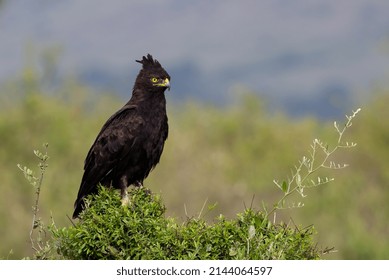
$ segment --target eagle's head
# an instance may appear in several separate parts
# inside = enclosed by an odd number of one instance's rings
[[[166,88],[170,90],[170,77],[169,75],[157,60],[153,59],[152,55],[148,54],[147,57],[143,56],[142,60],[136,60],[136,62],[141,63],[143,66],[139,73],[134,86],[142,86],[142,87],[152,91],[159,90],[165,91]]]

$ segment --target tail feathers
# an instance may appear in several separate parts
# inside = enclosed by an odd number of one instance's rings
[[[88,195],[94,192],[94,187],[93,189],[94,184],[89,184],[85,178],[85,174],[84,173],[77,197],[74,204],[74,212],[72,218],[74,219],[78,218],[80,213],[84,210],[85,206],[85,203],[84,198]]]
[[[77,198],[75,202],[74,201],[74,206],[73,219],[74,219],[78,218],[79,214],[84,210],[85,206],[85,200],[84,200],[88,195],[97,193],[98,187],[97,189],[97,185],[100,183],[92,182],[83,179],[81,183],[80,189],[78,192]]]
[[[82,198],[76,200],[74,206],[74,210],[72,218],[74,219],[78,218],[79,214],[83,211],[85,204],[83,197],[80,197]]]
[[[78,193],[77,198],[74,204],[74,208],[73,219],[78,218],[80,213],[84,210],[85,206],[85,200],[84,200],[88,195],[97,193],[97,187],[95,183],[94,182],[90,183],[83,180],[81,184],[80,189]]]

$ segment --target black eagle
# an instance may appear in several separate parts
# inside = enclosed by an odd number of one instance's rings
[[[107,187],[111,186],[120,190],[123,204],[127,201],[127,187],[131,185],[142,186],[144,180],[159,161],[168,135],[168,121],[166,110],[165,90],[170,88],[170,77],[158,61],[148,53],[147,57],[143,56],[142,60],[135,60],[143,65],[136,79],[133,89],[131,99],[118,111],[108,119],[97,136],[86,157],[84,165],[84,172],[74,208],[73,218],[77,218],[84,207],[84,198],[88,195],[97,192],[97,187],[99,183]]]

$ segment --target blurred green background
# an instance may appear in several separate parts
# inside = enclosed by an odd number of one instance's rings
[[[281,197],[281,192],[272,184],[273,179],[283,180],[302,156],[307,154],[313,139],[318,138],[325,142],[334,143],[337,137],[332,121],[326,122],[307,117],[293,120],[280,112],[269,112],[266,102],[250,92],[240,90],[234,103],[228,106],[220,107],[192,102],[176,104],[168,100],[174,89],[167,93],[170,132],[160,163],[145,182],[145,186],[160,194],[166,205],[168,215],[183,221],[189,216],[198,216],[205,202],[208,206],[217,203],[217,207],[211,211],[203,210],[202,215],[210,221],[221,213],[231,218],[249,206],[261,211],[263,202],[270,207]],[[68,218],[71,214],[82,174],[84,157],[106,119],[125,103],[108,92],[97,92],[71,78],[53,88],[45,88],[45,74],[27,65],[20,75],[2,84],[0,90],[0,171],[1,192],[0,201],[0,259],[18,259],[32,255],[29,237],[34,199],[34,191],[17,167],[18,162],[38,172],[37,161],[33,153],[34,149],[43,150],[42,144],[48,141],[49,164],[42,187],[39,214],[48,225],[52,217],[58,227],[72,225]],[[389,90],[379,88],[369,94],[370,98],[361,103],[362,110],[345,136],[345,140],[357,142],[357,148],[342,151],[335,156],[338,162],[350,164],[348,169],[325,171],[336,180],[328,185],[307,191],[307,198],[291,197],[290,202],[304,202],[304,208],[286,210],[277,212],[276,222],[282,220],[304,226],[314,225],[318,232],[317,241],[320,247],[335,247],[336,252],[323,256],[330,259],[389,259],[389,184],[389,109]],[[341,124],[345,120],[335,119]]]

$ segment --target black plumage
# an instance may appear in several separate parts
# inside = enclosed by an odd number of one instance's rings
[[[77,198],[74,205],[73,219],[77,217],[84,207],[84,198],[88,195],[97,192],[97,187],[99,183],[105,186],[111,186],[121,190],[122,201],[127,199],[127,187],[131,185],[142,186],[144,180],[159,161],[168,135],[168,121],[166,110],[165,90],[170,87],[170,76],[157,61],[149,53],[147,57],[143,56],[142,60],[135,60],[143,65],[136,79],[131,98],[123,107],[108,119],[97,136],[86,157],[84,167],[84,172]]]

